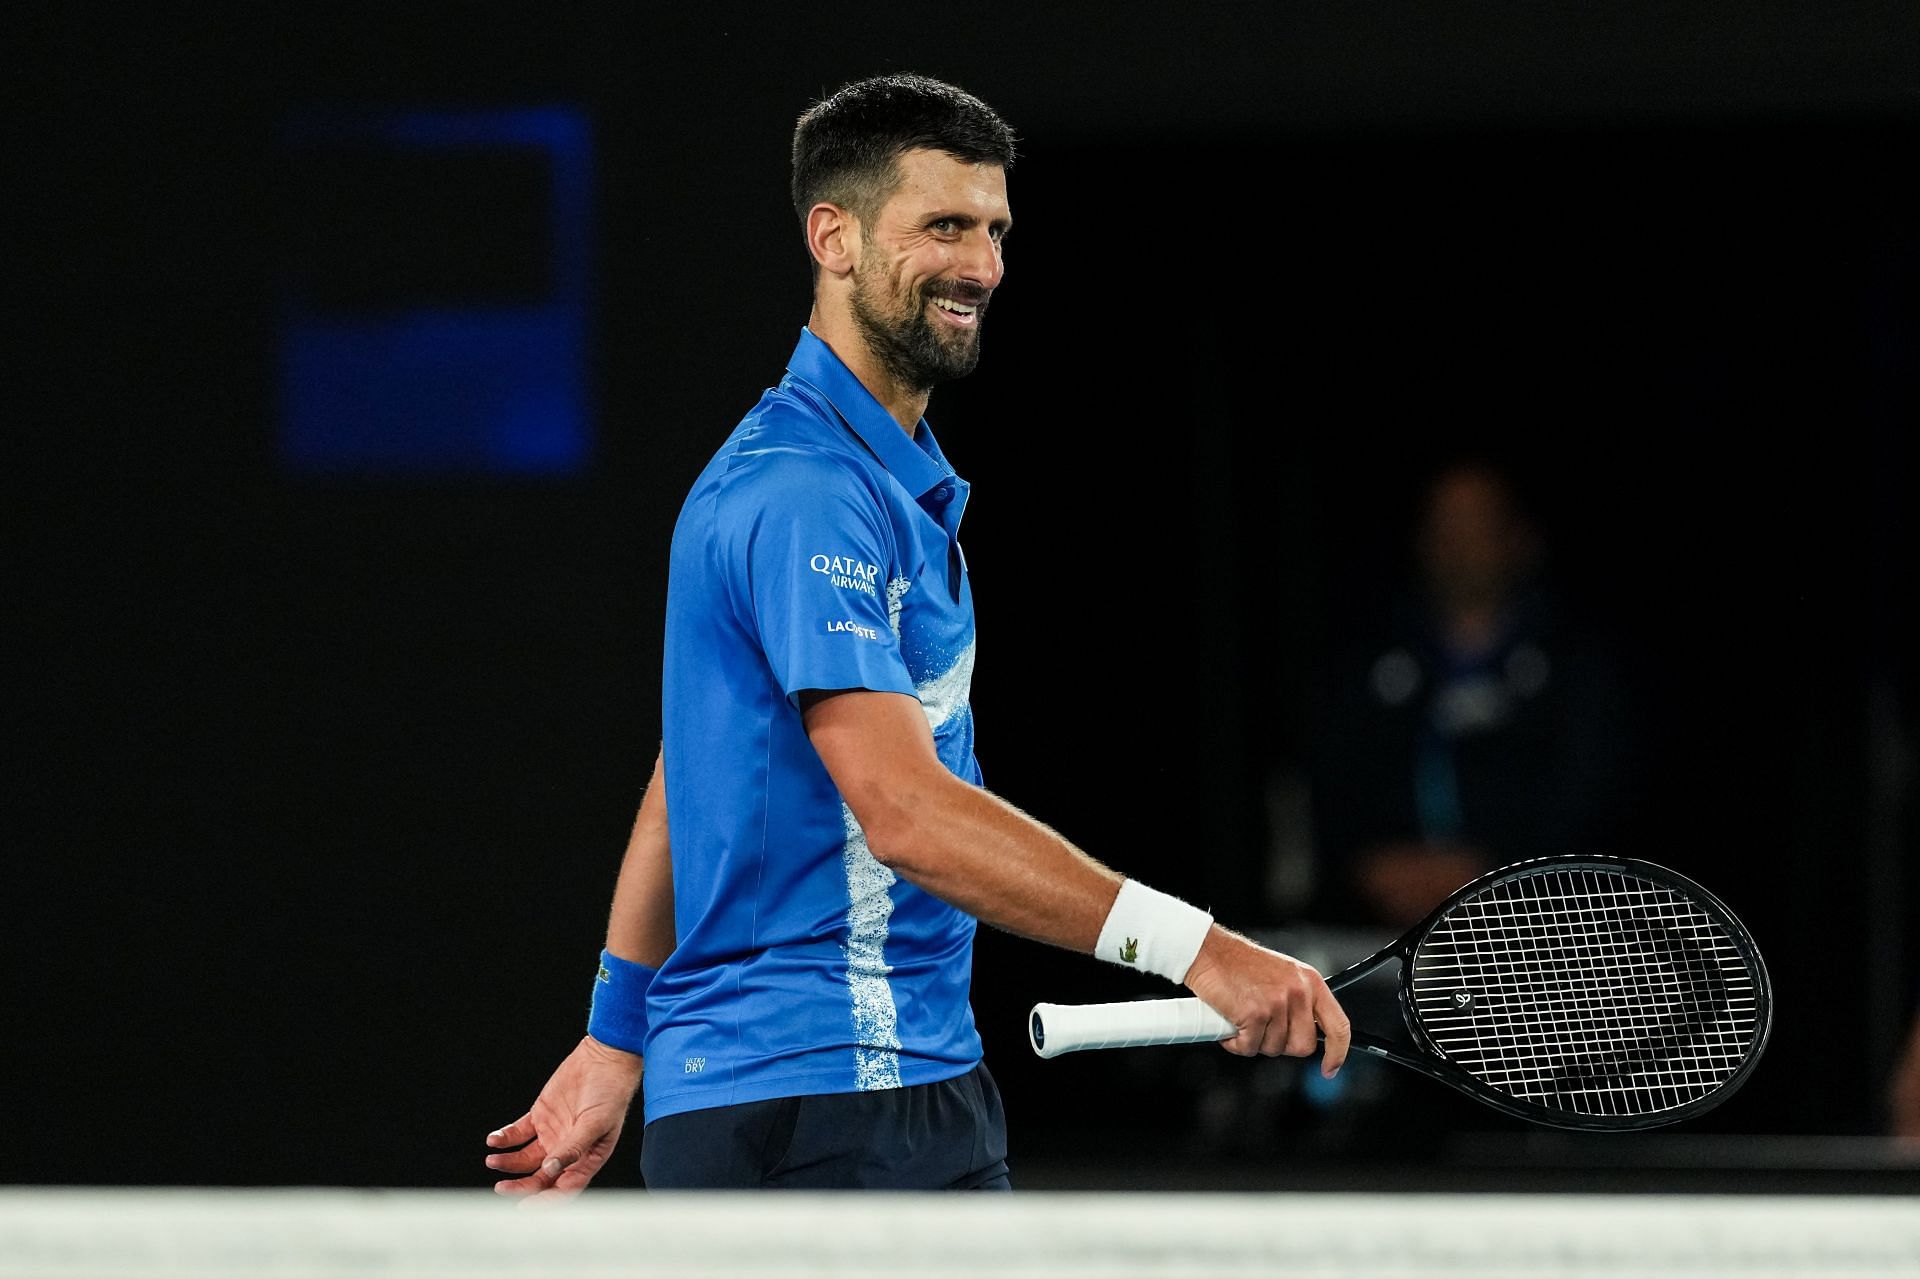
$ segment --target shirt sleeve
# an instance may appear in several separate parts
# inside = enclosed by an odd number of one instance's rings
[[[917,696],[889,616],[888,583],[897,575],[895,539],[880,500],[852,473],[831,462],[792,458],[742,482],[728,497],[737,517],[727,522],[738,532],[729,549],[731,577],[771,670],[790,703],[804,690],[858,688]]]

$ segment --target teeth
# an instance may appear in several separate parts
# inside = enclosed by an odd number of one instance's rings
[[[935,297],[934,303],[942,308],[961,315],[972,315],[977,307],[958,303],[944,298]]]

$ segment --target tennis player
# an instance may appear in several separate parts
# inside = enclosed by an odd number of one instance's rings
[[[969,700],[975,629],[968,568],[957,537],[968,494],[923,417],[932,387],[975,368],[985,313],[1003,277],[1015,135],[990,108],[958,87],[899,74],[852,83],[804,113],[793,136],[792,194],[814,270],[813,306],[782,378],[746,415],[690,489],[672,537],[664,657],[662,749],[619,872],[587,1032],[524,1116],[487,1137],[501,1193],[558,1196],[583,1189],[610,1158],[644,1071],[643,1175],[648,1188],[1008,1188],[1005,1120],[968,1004],[976,921],[1182,983],[1241,1029],[1225,1046],[1238,1054],[1309,1056],[1326,1034],[1325,1074],[1336,1072],[1348,1051],[1349,1022],[1317,971],[1216,924],[1205,911],[1118,874],[982,787]]]

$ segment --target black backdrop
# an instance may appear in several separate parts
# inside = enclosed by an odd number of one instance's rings
[[[1726,1132],[1873,1132],[1880,1076],[1913,991],[1913,826],[1890,825],[1889,741],[1913,739],[1909,436],[1915,416],[1916,18],[1909,5],[1592,13],[1586,6],[1333,6],[1309,16],[1106,4],[906,18],[879,7],[813,15],[709,4],[698,18],[495,6],[458,14],[60,11],[13,44],[33,178],[19,193],[36,235],[10,266],[23,334],[14,692],[8,1093],[30,1116],[15,1181],[477,1185],[483,1132],[518,1113],[578,1032],[615,866],[656,741],[664,553],[678,499],[714,444],[778,369],[805,315],[806,272],[783,199],[788,125],[812,98],[859,74],[910,68],[960,81],[1005,112],[1026,139],[1011,187],[1018,226],[979,374],[937,394],[931,416],[974,493],[966,534],[982,634],[974,701],[992,785],[1101,857],[1249,926],[1263,923],[1261,779],[1298,754],[1313,667],[1397,564],[1412,477],[1452,444],[1482,441],[1515,458],[1548,510],[1560,570],[1618,620],[1653,734],[1644,851],[1723,886],[1774,958],[1782,1021],[1764,1071],[1707,1125]],[[497,105],[579,104],[596,138],[595,457],[583,475],[560,480],[316,481],[285,474],[273,455],[274,128],[311,104]],[[975,1005],[1023,1149],[1037,1159],[1119,1126],[1164,1134],[1185,1119],[1155,1084],[1094,1058],[1035,1062],[1020,1029],[1032,1000],[1120,997],[1138,988],[1085,960],[983,933]]]

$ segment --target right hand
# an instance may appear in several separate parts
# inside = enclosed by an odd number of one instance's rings
[[[1319,1046],[1319,1035],[1325,1034],[1325,1053],[1320,1073],[1331,1079],[1347,1057],[1351,1036],[1350,1022],[1319,972],[1307,963],[1265,948],[1215,923],[1189,970],[1185,983],[1198,998],[1238,1026],[1238,1034],[1222,1042],[1227,1050],[1243,1056],[1310,1056]]]
[[[487,1144],[503,1151],[486,1157],[486,1167],[515,1175],[494,1183],[500,1194],[531,1196],[529,1201],[568,1197],[583,1189],[606,1163],[617,1142],[642,1074],[642,1058],[584,1036],[542,1089],[529,1113],[488,1135]]]

